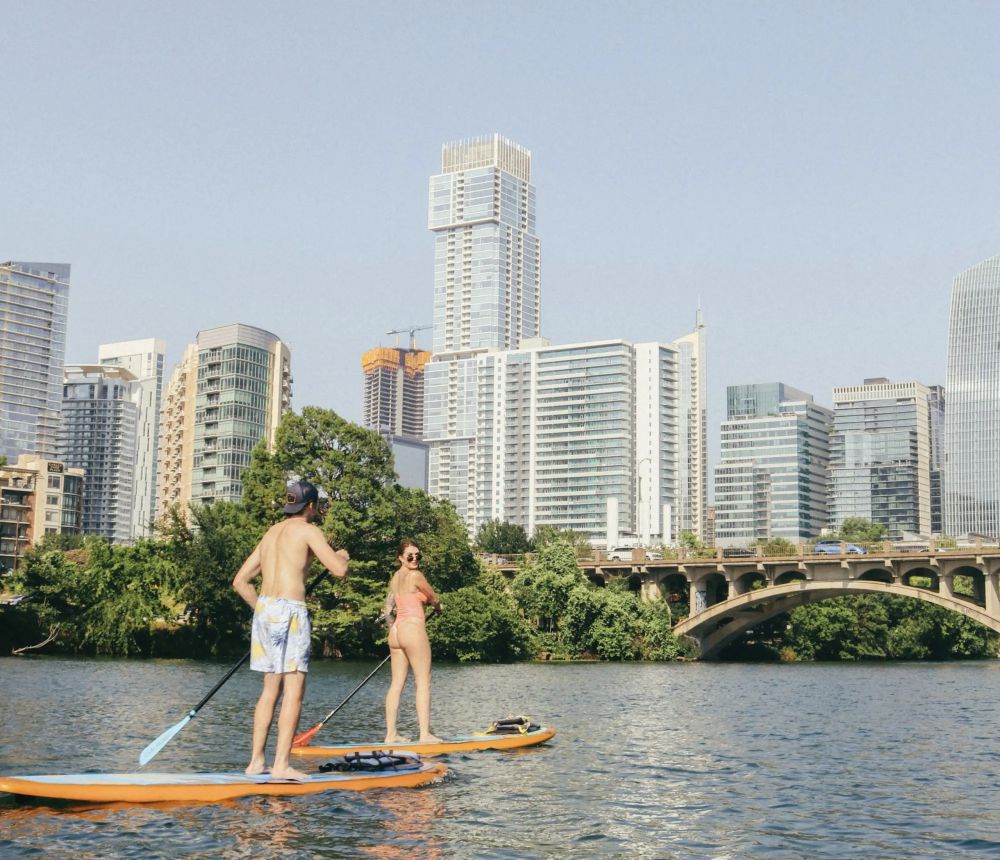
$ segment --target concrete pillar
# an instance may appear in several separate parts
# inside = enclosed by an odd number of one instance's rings
[[[954,593],[953,574],[941,572],[938,577],[938,593],[944,597],[954,598]]]
[[[647,574],[643,578],[640,591],[640,599],[644,602],[664,602],[662,594],[661,594],[655,578]]]
[[[987,614],[993,618],[1000,618],[1000,587],[998,587],[998,573],[984,573],[985,600],[985,607]]]
[[[689,602],[690,610],[690,614],[693,615],[703,611],[708,607],[707,592],[704,581],[696,583],[692,582],[690,586],[690,597]]]

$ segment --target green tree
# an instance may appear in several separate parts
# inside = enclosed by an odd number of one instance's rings
[[[873,523],[866,519],[858,517],[849,517],[844,520],[840,530],[835,536],[841,540],[857,543],[872,543],[884,540],[887,536],[887,528],[883,525]]]
[[[541,632],[557,632],[560,619],[564,612],[571,592],[576,586],[586,584],[586,578],[579,566],[573,549],[568,543],[556,542],[544,546],[539,552],[533,564],[518,571],[512,582],[512,591],[521,609]]]
[[[434,617],[427,623],[435,658],[464,661],[504,662],[526,658],[534,653],[535,647],[531,630],[519,613],[516,605],[500,580],[485,572],[478,582],[447,594],[444,613]]]
[[[545,525],[536,528],[531,540],[531,550],[539,551],[551,543],[560,543],[567,544],[572,547],[577,555],[590,554],[591,549],[587,536],[569,529],[563,529],[553,526]]]
[[[796,555],[797,551],[796,545],[787,539],[780,537],[771,537],[766,540],[755,542],[753,546],[760,549],[761,553],[766,557],[792,556]]]
[[[528,552],[531,545],[523,527],[517,524],[509,523],[494,519],[487,522],[480,527],[476,537],[476,545],[484,552],[500,554],[518,554]]]

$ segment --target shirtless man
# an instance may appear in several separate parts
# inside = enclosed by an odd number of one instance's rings
[[[288,517],[269,529],[235,576],[232,586],[254,610],[251,639],[251,669],[264,673],[262,693],[255,708],[251,758],[246,774],[265,773],[265,747],[278,697],[282,695],[274,762],[270,772],[272,779],[305,781],[310,776],[290,767],[289,756],[293,737],[297,730],[309,661],[311,627],[305,603],[305,581],[311,560],[315,557],[335,577],[342,578],[347,575],[349,555],[345,549],[334,551],[319,528],[311,523],[320,513],[317,487],[306,481],[297,481],[288,486],[283,510]],[[259,597],[252,582],[258,575],[263,578]]]

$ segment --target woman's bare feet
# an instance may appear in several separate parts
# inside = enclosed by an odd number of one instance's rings
[[[269,768],[266,767],[263,760],[253,759],[244,772],[248,775],[259,775],[269,772]]]
[[[441,743],[442,739],[432,734],[429,733],[425,735],[421,735],[420,739],[420,743]]]
[[[277,769],[271,769],[271,781],[280,780],[304,782],[311,779],[310,775],[290,767],[279,770]]]
[[[389,745],[397,745],[409,743],[411,742],[411,739],[407,737],[401,736],[398,734],[392,737],[386,737],[384,744]]]

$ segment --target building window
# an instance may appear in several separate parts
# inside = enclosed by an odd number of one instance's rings
[[[61,481],[60,477],[56,476],[48,476],[48,487],[51,489],[61,489]]]
[[[46,500],[46,504],[52,506],[58,506],[60,501],[60,497],[56,495],[47,495]]]

